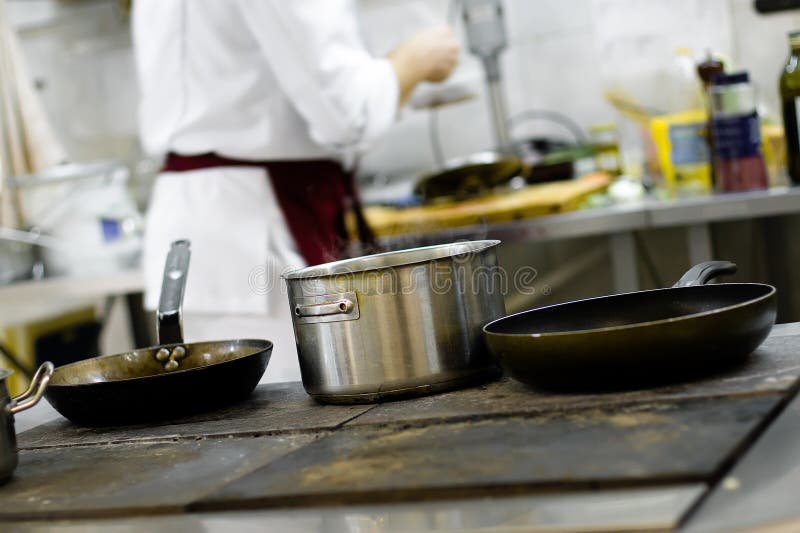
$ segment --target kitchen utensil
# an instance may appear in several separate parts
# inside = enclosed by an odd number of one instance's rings
[[[520,125],[536,121],[542,121],[559,126],[569,133],[570,141],[556,136],[538,136],[524,137],[514,136],[513,148],[515,152],[522,162],[525,171],[523,176],[528,183],[541,183],[572,179],[576,174],[575,165],[582,159],[591,159],[595,155],[581,126],[568,116],[559,112],[537,109],[530,109],[515,114],[509,120],[509,126],[512,132],[518,129]]]
[[[508,114],[503,79],[501,75],[500,54],[507,47],[508,41],[502,2],[498,0],[461,0],[465,34],[469,51],[481,60],[484,70],[497,151],[503,153],[511,153],[511,144],[507,121]]]
[[[45,241],[39,251],[47,274],[88,276],[106,274],[135,267],[141,254],[141,238],[142,218],[130,193],[128,168],[119,161],[101,160],[92,162],[62,164],[31,174],[9,177],[8,184],[11,190],[20,195],[25,217],[21,226],[35,228],[61,242],[78,242],[79,246],[48,246]]]
[[[11,228],[0,227],[0,285],[6,284],[16,281],[31,278],[34,274],[35,267],[39,254],[36,247],[64,250],[73,250],[81,248],[73,242],[57,239],[42,234],[37,231],[24,231]]]
[[[19,280],[28,279],[32,276],[35,263],[33,245],[26,243],[7,240],[0,238],[0,285],[8,284]]]
[[[470,83],[449,80],[445,83],[424,83],[420,84],[409,99],[409,107],[418,110],[431,110],[461,103],[471,100],[477,96],[478,90]]]
[[[770,285],[753,283],[704,284],[718,275],[736,272],[736,265],[728,262],[714,261],[695,265],[671,288],[652,290],[594,298],[544,307],[511,315],[489,323],[484,328],[489,349],[515,379],[531,384],[557,388],[600,388],[639,385],[716,369],[725,364],[740,361],[758,347],[769,334],[776,317],[776,289]]]
[[[522,171],[522,164],[518,158],[494,152],[481,152],[462,158],[454,159],[446,163],[445,168],[440,171],[425,175],[419,180],[414,189],[414,193],[425,201],[430,201],[446,199],[455,199],[460,200],[476,196],[508,181]]]
[[[284,275],[288,288],[304,388],[320,402],[339,403],[372,402],[457,388],[497,376],[498,368],[487,352],[480,330],[482,324],[504,314],[502,271],[498,268],[495,249],[499,241],[488,240],[447,244],[371,255],[296,270]]]
[[[159,420],[207,410],[244,399],[252,392],[266,369],[272,350],[272,343],[267,340],[243,339],[184,344],[181,325],[181,309],[190,256],[190,241],[182,240],[174,242],[167,258],[157,318],[160,345],[129,352],[92,358],[56,368],[45,396],[56,410],[76,424],[90,426],[117,425]]]
[[[12,374],[10,370],[0,368],[0,486],[8,481],[17,465],[18,460],[14,422],[14,414],[32,407],[38,403],[47,387],[53,373],[53,364],[45,361],[39,368],[32,379],[29,388],[19,396],[11,398],[6,387],[6,378]]]

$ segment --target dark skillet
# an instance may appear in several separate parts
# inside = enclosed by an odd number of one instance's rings
[[[56,368],[45,396],[57,411],[76,424],[88,426],[122,425],[163,420],[212,409],[244,399],[252,392],[266,369],[273,347],[271,341],[246,339],[193,343],[182,343],[181,308],[190,254],[188,241],[175,241],[168,255],[158,314],[159,346],[124,353],[93,358]]]
[[[719,274],[736,272],[734,263],[714,261],[695,265],[672,287],[582,300],[540,308],[511,315],[486,324],[484,330],[489,348],[512,377],[528,384],[557,389],[583,388],[598,389],[633,388],[703,375],[742,361],[760,345],[769,334],[776,318],[776,289],[770,285],[753,283],[705,284]]]

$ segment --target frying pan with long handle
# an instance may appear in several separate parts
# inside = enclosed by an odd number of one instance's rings
[[[273,347],[269,340],[244,339],[191,343],[183,343],[181,309],[190,256],[190,241],[182,240],[173,243],[166,262],[157,318],[159,345],[130,352],[96,357],[56,368],[45,396],[57,411],[76,424],[90,426],[121,425],[162,420],[211,409],[244,399],[252,392],[266,369]]]
[[[776,319],[776,291],[773,286],[756,283],[705,284],[718,275],[734,273],[738,267],[731,262],[713,261],[694,266],[671,288],[650,290],[581,300],[539,308],[507,316],[489,323],[484,328],[488,346],[511,376],[523,382],[548,388],[588,388],[597,389],[641,386],[715,370],[744,359],[758,347],[768,335]]]

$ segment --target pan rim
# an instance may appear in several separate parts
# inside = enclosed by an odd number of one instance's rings
[[[486,324],[482,329],[485,336],[514,337],[530,337],[535,338],[600,333],[632,329],[676,322],[708,316],[754,304],[773,297],[777,291],[774,286],[762,283],[724,283],[722,284],[704,285],[688,287],[670,287],[601,296],[564,302],[522,311],[496,319]],[[488,331],[490,327],[506,319],[540,310],[561,307],[582,302],[625,296],[631,294],[644,294],[679,289],[692,289],[696,287],[715,287],[718,286],[750,286],[765,287],[770,290],[763,295],[740,303],[711,310],[681,316],[622,325],[578,330],[534,333],[505,333]]]
[[[188,346],[202,344],[222,344],[232,342],[246,342],[267,343],[264,347],[252,353],[225,361],[220,361],[198,367],[177,370],[163,374],[155,374],[146,376],[100,381],[77,383],[55,383],[51,381],[45,392],[45,397],[50,389],[93,386],[101,386],[112,383],[133,382],[139,380],[164,378],[189,372],[209,368],[259,355],[274,348],[274,344],[271,340],[246,338],[247,339],[229,339],[217,341],[201,341],[190,343],[174,343],[151,346],[113,354],[106,354],[56,367],[54,371],[54,376],[62,369],[79,365],[93,360],[117,357],[139,351],[157,350],[161,348],[177,346]]]
[[[456,241],[451,243],[439,244],[396,250],[345,259],[294,269],[280,275],[286,281],[301,280],[313,280],[345,275],[350,275],[390,269],[399,269],[404,267],[451,259],[460,255],[473,254],[479,254],[500,245],[502,241],[495,239],[483,239],[479,240]],[[389,265],[377,264],[350,270],[336,270],[361,261],[375,261],[381,258],[398,257],[410,253],[422,255],[438,249],[444,250],[453,249],[439,257],[420,257]]]

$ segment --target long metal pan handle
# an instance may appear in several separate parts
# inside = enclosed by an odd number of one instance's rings
[[[13,398],[10,403],[8,408],[10,413],[14,414],[34,406],[40,401],[48,384],[54,372],[54,365],[48,361],[41,365],[31,380],[29,388],[19,396]]]
[[[738,268],[736,264],[726,261],[709,261],[707,262],[699,263],[688,270],[673,287],[686,287],[704,285],[718,276],[725,274],[733,274],[737,272]]]
[[[183,343],[182,322],[182,306],[190,257],[190,241],[185,239],[173,242],[167,257],[165,267],[157,315],[157,328],[158,344],[168,344]]]

